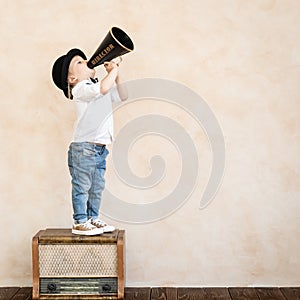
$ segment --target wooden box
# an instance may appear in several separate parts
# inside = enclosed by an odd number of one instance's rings
[[[114,232],[96,236],[85,236],[75,235],[71,233],[71,229],[48,229],[39,231],[33,238],[32,243],[33,277],[33,284],[32,299],[98,299],[124,299],[124,268],[125,234],[124,230],[115,230]]]

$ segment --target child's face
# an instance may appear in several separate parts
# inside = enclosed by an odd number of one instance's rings
[[[69,67],[69,71],[68,78],[69,83],[74,85],[79,82],[90,78],[94,78],[95,74],[95,69],[91,69],[87,67],[87,61],[82,58],[83,57],[76,55],[78,56],[74,56],[70,63]]]

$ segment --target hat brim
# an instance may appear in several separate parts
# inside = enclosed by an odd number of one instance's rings
[[[61,79],[62,85],[62,89],[64,93],[67,98],[69,97],[69,93],[68,88],[69,90],[68,83],[67,79],[68,77],[68,72],[70,63],[73,58],[78,55],[79,56],[86,60],[87,59],[86,56],[80,49],[75,48],[73,49],[72,49],[67,53],[62,66]]]

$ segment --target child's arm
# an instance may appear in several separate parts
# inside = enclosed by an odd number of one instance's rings
[[[127,89],[120,76],[120,73],[118,73],[118,74],[115,81],[117,85],[117,88],[120,99],[123,101],[127,100],[128,96],[128,92]]]
[[[108,73],[101,81],[100,86],[100,93],[104,95],[105,94],[112,88],[116,80],[118,73],[118,66],[113,62],[108,62],[110,63],[105,63],[104,65]]]
[[[127,88],[126,87],[121,78],[119,71],[119,65],[117,64],[112,60],[112,61],[104,63],[105,68],[108,73],[103,79],[101,82],[100,89],[101,94],[103,94],[107,93],[112,86],[113,86],[115,82],[117,86],[117,90],[120,98],[123,101],[127,100],[128,96]]]

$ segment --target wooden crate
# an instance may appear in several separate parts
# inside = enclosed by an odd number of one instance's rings
[[[114,232],[96,236],[87,236],[75,235],[71,233],[71,229],[47,229],[39,231],[33,238],[32,243],[33,277],[33,282],[32,299],[75,299],[79,300],[84,299],[124,299],[124,276],[125,272],[124,268],[125,234],[124,230],[115,230]]]

